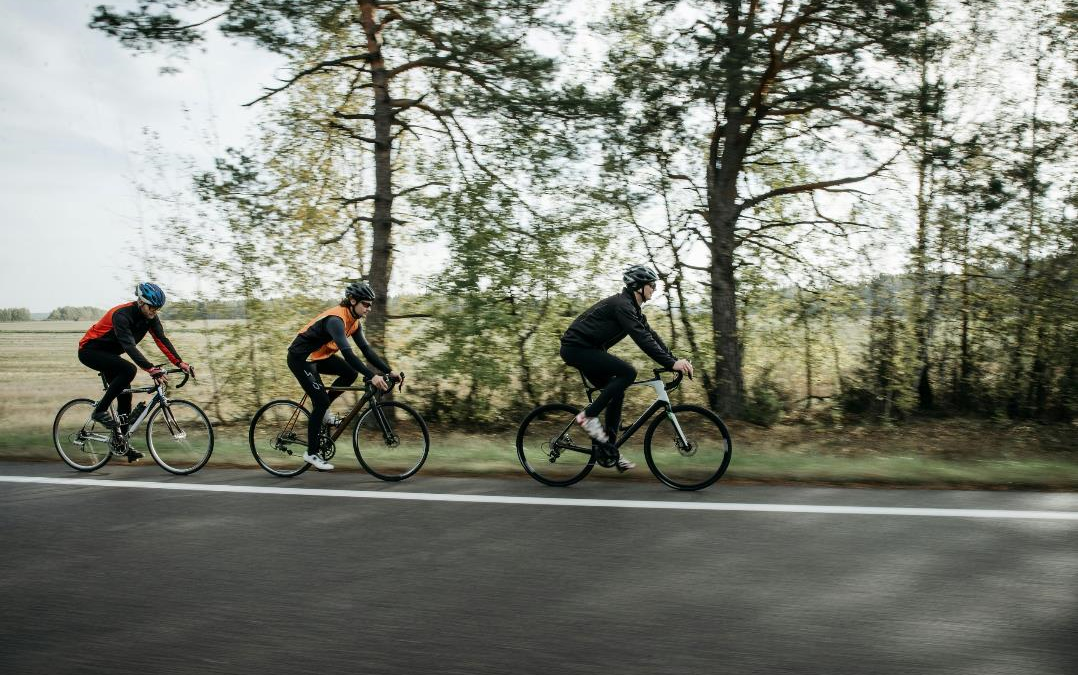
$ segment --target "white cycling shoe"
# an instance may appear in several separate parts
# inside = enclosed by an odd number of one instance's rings
[[[329,471],[334,469],[334,466],[317,455],[313,455],[309,453],[305,453],[303,456],[303,460],[317,469],[321,471]]]
[[[609,443],[609,438],[598,418],[592,417],[586,417],[583,411],[576,416],[575,421],[591,438],[602,443]]]

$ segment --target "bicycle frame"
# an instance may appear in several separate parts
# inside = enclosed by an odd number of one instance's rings
[[[365,384],[364,386],[326,387],[326,392],[365,392],[361,398],[332,430],[329,436],[331,441],[336,442],[356,417],[362,413],[369,402],[370,408],[374,411],[380,427],[384,433],[391,428],[379,403],[379,391],[372,386]],[[286,432],[293,432],[300,415],[300,408],[304,407],[310,397],[305,393],[299,403],[299,407],[295,410],[285,426]],[[297,438],[297,443],[305,447],[307,443]],[[402,387],[403,379],[396,382]]]
[[[166,384],[162,383],[143,387],[124,389],[120,394],[154,393],[138,417],[133,421],[128,422],[126,432],[121,432],[118,428],[105,434],[93,433],[85,435],[87,439],[105,443],[110,442],[114,433],[120,435],[125,445],[151,413],[159,406],[165,407],[166,412],[164,419],[170,430],[178,439],[186,435],[178,426],[168,411],[167,404],[169,400],[166,393]],[[119,419],[116,410],[116,402],[109,406],[115,418]],[[182,387],[187,381],[188,377],[185,373],[184,379],[176,388]],[[183,372],[178,370],[169,370],[168,373]]]
[[[674,426],[679,442],[687,443],[684,433],[676,417],[673,412],[666,385],[659,376],[657,370],[654,378],[633,382],[629,387],[647,385],[656,391],[656,400],[647,408],[643,414],[620,434],[612,447],[617,450],[632,437],[643,425],[647,423],[656,412],[664,410]],[[570,444],[561,447],[591,455],[592,449]],[[593,399],[593,393],[602,388],[588,386],[587,379],[584,379],[587,395],[590,403]],[[574,426],[575,421],[571,421],[562,431],[558,438],[563,438],[568,431]],[[675,388],[680,381],[680,374],[671,388]]]

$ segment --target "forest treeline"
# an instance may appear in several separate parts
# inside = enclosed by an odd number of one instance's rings
[[[769,424],[790,411],[899,421],[912,414],[968,414],[1017,419],[1072,420],[1078,407],[1078,298],[1075,287],[1078,193],[1074,179],[1078,4],[1073,0],[828,0],[704,0],[573,3],[538,0],[144,1],[134,11],[98,6],[89,23],[130,49],[180,57],[214,31],[284,57],[289,72],[251,96],[263,113],[255,141],[223,152],[212,167],[190,166],[188,188],[163,193],[176,163],[148,144],[141,188],[158,205],[157,217],[171,234],[148,264],[161,280],[170,271],[199,277],[206,317],[239,306],[238,322],[218,331],[220,397],[253,405],[289,382],[277,358],[310,303],[280,301],[300,297],[329,297],[349,279],[367,279],[380,295],[366,329],[373,344],[399,350],[428,375],[421,387],[431,417],[464,424],[500,419],[542,400],[579,394],[557,358],[557,337],[576,313],[617,287],[621,268],[642,261],[659,271],[664,306],[649,309],[652,325],[698,370],[699,396],[723,414]],[[427,256],[421,279],[401,277],[401,261]],[[410,288],[408,303],[390,297],[399,288]]]

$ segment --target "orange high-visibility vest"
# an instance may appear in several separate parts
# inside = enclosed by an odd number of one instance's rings
[[[346,335],[350,337],[360,328],[360,319],[353,317],[350,308],[339,306],[327,310],[318,315],[300,330],[298,334],[302,334],[318,321],[329,316],[339,316],[344,322]],[[333,355],[339,348],[332,339],[309,356],[310,360],[315,361],[325,359]]]

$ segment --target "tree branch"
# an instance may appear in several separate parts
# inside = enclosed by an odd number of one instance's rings
[[[745,210],[753,207],[769,199],[784,195],[815,191],[835,186],[863,181],[878,174],[891,164],[898,155],[897,152],[894,156],[867,174],[856,176],[785,187],[772,190],[750,199],[744,201],[736,207],[738,214]]]

